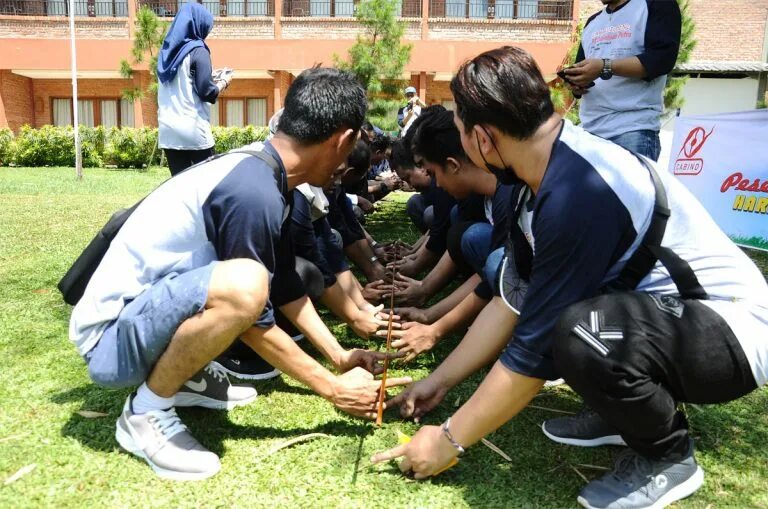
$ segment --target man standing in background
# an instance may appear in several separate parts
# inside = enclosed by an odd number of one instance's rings
[[[675,0],[601,0],[606,8],[587,19],[575,65],[565,70],[565,80],[577,98],[581,98],[580,115],[582,126],[587,131],[654,160],[658,160],[660,149],[659,134],[663,109],[663,95],[668,73],[674,68],[679,50],[682,24],[679,6]]]
[[[427,107],[426,103],[418,97],[417,92],[415,87],[409,85],[404,92],[407,100],[407,104],[399,109],[397,117],[398,121],[398,125],[402,128],[400,133],[401,137],[405,136],[410,126],[421,113],[421,109]]]

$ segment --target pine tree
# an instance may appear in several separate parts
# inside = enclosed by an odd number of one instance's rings
[[[335,65],[341,69],[349,71],[357,77],[367,92],[369,103],[369,119],[376,125],[384,129],[393,130],[397,128],[396,120],[393,113],[397,110],[404,68],[410,60],[412,45],[400,43],[405,31],[405,23],[398,19],[398,11],[401,5],[400,0],[362,0],[356,5],[355,16],[363,28],[363,33],[358,36],[356,41],[348,51],[347,60],[342,60],[334,54]]]
[[[158,85],[157,74],[157,64],[159,52],[169,26],[168,22],[161,21],[155,13],[144,4],[137,12],[136,19],[136,30],[131,51],[131,57],[132,63],[125,59],[121,60],[120,67],[120,73],[123,78],[129,79],[133,77],[133,66],[144,62],[148,55],[148,66],[150,74],[150,82],[146,90],[136,87],[125,89],[122,94],[123,98],[131,102],[142,98],[147,91],[154,96],[157,92]]]
[[[682,19],[682,26],[680,46],[676,67],[688,62],[696,45],[695,32],[695,24],[690,12],[690,0],[677,0],[681,11]],[[664,100],[665,114],[671,114],[684,104],[684,98],[682,94],[683,87],[688,80],[688,76],[681,75],[677,76],[669,75],[664,93]]]

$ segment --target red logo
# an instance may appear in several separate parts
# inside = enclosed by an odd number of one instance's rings
[[[694,127],[688,134],[678,154],[678,158],[674,164],[674,175],[697,175],[702,171],[704,162],[703,159],[694,157],[702,149],[705,143],[714,131],[714,127],[707,133],[703,127]]]

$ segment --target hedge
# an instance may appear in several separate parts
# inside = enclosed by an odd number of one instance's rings
[[[81,126],[79,130],[82,152],[83,166],[88,167],[115,166],[119,168],[143,168],[151,164],[160,164],[161,151],[156,148],[158,132],[156,128],[114,128],[108,129],[101,127],[90,128]],[[73,128],[69,126],[64,127],[46,126],[36,129],[24,125],[15,137],[11,130],[6,128],[0,129],[0,165],[29,166],[33,167],[48,166],[75,166],[75,157]],[[256,141],[263,141],[268,133],[268,128],[248,126],[243,128],[233,127],[213,127],[216,153],[222,153]]]

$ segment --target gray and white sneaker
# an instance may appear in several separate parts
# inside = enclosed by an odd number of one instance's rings
[[[592,447],[604,445],[611,445],[626,446],[625,442],[616,429],[609,425],[595,412],[588,407],[575,415],[550,419],[542,423],[542,431],[547,437],[556,442],[564,444],[585,447]]]
[[[704,472],[696,463],[691,442],[689,453],[683,458],[677,461],[651,460],[643,457],[632,451],[627,451],[617,459],[614,470],[597,480],[590,482],[581,492],[577,499],[578,503],[588,509],[661,509],[694,493],[703,484]]]
[[[132,408],[133,394],[126,402],[122,413],[116,424],[116,440],[123,449],[145,460],[159,477],[175,480],[201,480],[214,475],[220,470],[221,466],[218,456],[204,448],[189,432],[172,407],[166,410],[155,410],[142,414],[134,414]]]
[[[229,410],[238,406],[247,405],[257,397],[257,391],[253,386],[245,384],[231,384],[225,371],[215,363],[209,363],[202,371],[186,382],[175,396],[175,407],[182,407],[199,406],[212,409]]]

